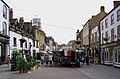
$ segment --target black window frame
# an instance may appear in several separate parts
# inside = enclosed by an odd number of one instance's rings
[[[13,46],[17,47],[17,38],[15,37],[13,37]]]
[[[114,23],[114,14],[112,14],[111,17],[111,25],[115,24]]]
[[[7,18],[7,6],[5,5],[3,5],[3,16],[6,20]]]
[[[117,21],[119,21],[120,19],[120,8],[117,12]]]
[[[5,22],[3,22],[3,34],[7,35],[7,23]]]

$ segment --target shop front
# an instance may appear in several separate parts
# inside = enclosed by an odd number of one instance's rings
[[[114,60],[115,58],[116,60],[115,53],[115,49],[117,45],[116,41],[115,43],[112,43],[104,45],[101,46],[101,64],[109,65],[113,65],[114,63],[113,64]]]
[[[118,67],[120,67],[120,46],[116,46],[114,49],[114,57],[113,66]]]
[[[9,38],[10,37],[6,36],[0,34],[0,64],[4,63],[7,55],[9,55]]]

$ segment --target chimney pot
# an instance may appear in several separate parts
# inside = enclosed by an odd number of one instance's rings
[[[105,7],[103,6],[100,7],[100,12],[105,12]]]

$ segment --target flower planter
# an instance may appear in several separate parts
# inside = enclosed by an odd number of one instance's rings
[[[104,41],[108,41],[108,38],[104,38]]]
[[[76,44],[80,44],[81,42],[81,40],[76,40],[75,42]]]

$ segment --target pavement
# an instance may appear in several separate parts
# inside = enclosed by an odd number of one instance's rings
[[[112,66],[100,65],[90,64],[89,66],[83,65],[79,68],[69,68],[65,67],[67,68],[63,67],[64,68],[60,67],[41,67],[41,68],[34,71],[30,71],[29,73],[21,74],[17,71],[11,71],[9,66],[9,69],[8,67],[5,63],[4,65],[0,65],[0,79],[34,79],[32,78],[37,79],[120,79],[120,70],[119,68],[115,68]]]
[[[77,69],[78,71],[83,73],[91,79],[120,79],[120,69],[118,68],[114,68],[113,66],[109,66],[97,64],[90,64],[89,66],[83,65],[81,68]]]

